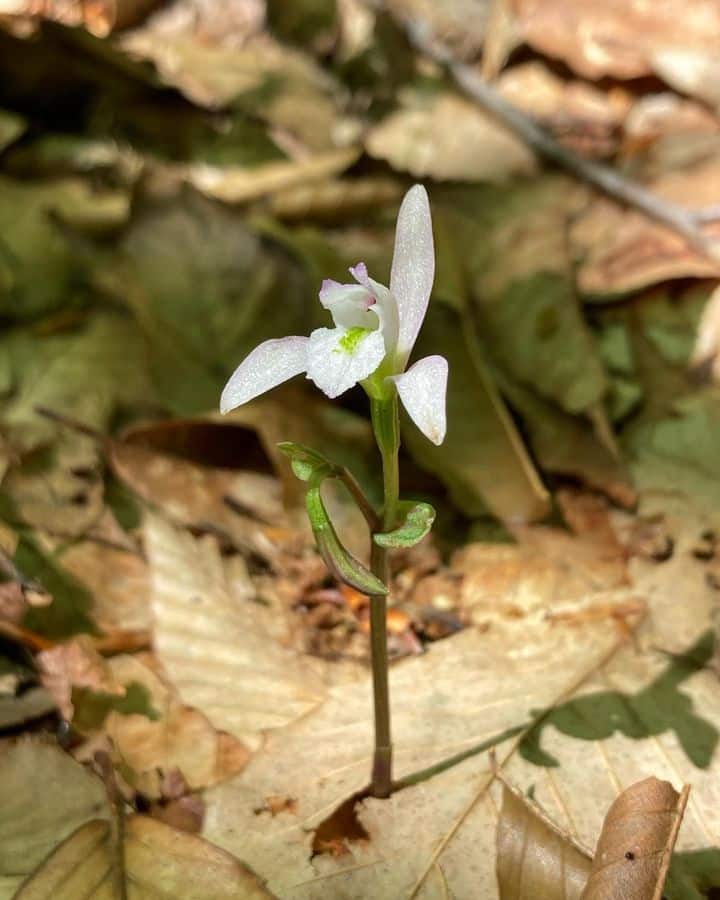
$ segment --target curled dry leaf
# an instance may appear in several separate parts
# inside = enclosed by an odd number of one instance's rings
[[[580,900],[604,900],[611,897],[621,897],[625,900],[659,899],[687,799],[687,790],[680,796],[668,782],[651,777],[629,787],[615,800],[607,814],[597,847],[588,881]]]
[[[634,290],[670,279],[693,277],[717,277],[720,273],[720,266],[688,247],[683,238],[632,210],[626,210],[609,200],[597,196],[571,229],[571,241],[581,262],[578,272],[579,286],[584,293],[602,298]],[[666,173],[647,186],[660,197],[690,209],[702,209],[720,188],[720,164],[716,157],[692,168]],[[711,223],[705,226],[707,236],[720,238],[720,223]]]
[[[501,900],[580,900],[591,869],[591,854],[577,846],[568,835],[558,829],[530,803],[504,785],[497,834],[497,876]]]
[[[124,882],[125,890],[133,888],[129,896],[143,898],[166,896],[192,900],[271,900],[272,896],[253,873],[231,856],[197,837],[145,816],[131,816],[125,824],[122,857],[124,869],[117,873],[117,854],[109,823],[95,820],[86,823],[68,837],[22,886],[15,896],[19,900],[75,900],[80,896],[93,900],[114,896],[118,878]]]

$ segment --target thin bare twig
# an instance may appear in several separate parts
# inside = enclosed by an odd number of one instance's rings
[[[688,245],[714,263],[720,263],[720,243],[704,233],[700,227],[700,223],[718,219],[718,207],[697,211],[687,210],[659,197],[651,191],[621,174],[612,167],[579,156],[558,142],[529,116],[507,101],[473,68],[455,59],[451,52],[435,40],[427,23],[416,19],[402,18],[392,13],[404,29],[410,43],[419,52],[445,67],[457,85],[465,94],[509,129],[541,157],[561,167],[624,205],[633,207],[651,219],[669,228],[684,238]]]

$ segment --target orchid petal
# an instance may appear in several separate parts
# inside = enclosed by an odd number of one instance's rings
[[[349,269],[354,278],[373,296],[376,302],[373,308],[379,318],[385,339],[386,352],[394,354],[397,346],[399,328],[398,311],[397,304],[387,287],[369,277],[365,263],[360,262]]]
[[[337,327],[332,329],[326,328],[317,329],[310,334],[307,355],[307,375],[328,397],[333,398],[338,396],[360,381],[366,378],[376,370],[385,356],[385,346],[381,330],[367,331],[360,328],[348,329]]]
[[[372,307],[376,302],[375,298],[371,291],[359,284],[342,284],[330,279],[324,279],[319,295],[321,305],[331,313],[335,325],[347,328],[360,327],[372,331],[378,327],[378,317]]]
[[[415,185],[404,196],[398,215],[389,290],[397,301],[399,319],[398,357],[401,368],[406,363],[424,319],[432,288],[435,262],[431,217],[427,193],[423,185]]]
[[[306,370],[307,362],[308,337],[291,336],[283,338],[267,340],[254,349],[240,364],[228,381],[222,393],[220,403],[220,411],[224,414],[266,392]]]
[[[444,441],[446,430],[446,397],[448,373],[448,362],[441,356],[436,355],[423,358],[415,363],[405,372],[392,378],[396,385],[401,400],[410,417],[424,435],[434,444],[439,445]]]

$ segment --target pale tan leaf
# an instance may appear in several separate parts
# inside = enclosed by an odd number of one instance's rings
[[[713,52],[720,42],[720,10],[714,0],[664,0],[651,4],[641,0],[576,0],[571,4],[559,3],[554,0],[514,0],[514,9],[525,41],[544,54],[561,59],[582,76],[593,79],[609,76],[628,79],[652,74],[652,56],[658,49],[685,48],[694,52]]]
[[[103,784],[56,745],[45,740],[34,737],[0,743],[0,886],[0,896],[9,898],[26,875],[38,866],[60,841],[90,819],[109,818],[110,813]]]
[[[177,830],[147,817],[133,816],[125,823],[124,858],[126,888],[129,900],[152,900],[160,896],[188,900],[270,900],[272,896],[255,875],[231,856],[197,837]],[[109,824],[101,821],[92,821],[81,827],[62,843],[46,861],[25,883],[16,895],[17,900],[76,900],[81,897],[91,900],[113,900],[116,896],[113,878],[114,851]]]
[[[385,160],[398,170],[407,171],[417,178],[432,177],[441,180],[502,181],[513,175],[530,175],[538,169],[532,153],[519,139],[472,103],[453,93],[430,94],[410,91],[403,96],[403,106],[371,129],[366,137],[366,149],[371,156]]]
[[[615,801],[606,815],[603,829],[598,842],[589,878],[580,900],[604,900],[611,897],[621,897],[625,900],[643,900],[659,898],[667,870],[667,863],[677,836],[678,821],[685,812],[681,797],[668,782],[650,777],[627,788]]]
[[[504,785],[501,813],[498,822],[497,845],[497,875],[501,900],[534,900],[541,897],[545,900],[579,900],[591,869],[591,855],[582,850],[526,801]]]
[[[204,165],[193,165],[184,170],[184,176],[189,183],[207,195],[229,203],[244,203],[267,195],[299,188],[308,188],[333,176],[338,175],[353,164],[360,155],[360,148],[353,146],[313,155],[306,159],[269,162],[259,166],[245,167],[219,167]]]
[[[679,235],[651,221],[634,210],[623,209],[610,200],[598,197],[590,205],[587,212],[578,219],[571,231],[571,241],[579,258],[583,259],[578,269],[579,286],[584,293],[601,297],[630,291],[673,278],[720,276],[720,267],[689,247]],[[660,197],[690,209],[702,209],[718,191],[720,183],[720,165],[715,157],[702,164],[665,174],[649,184],[649,188]],[[713,223],[705,226],[705,233],[720,238],[720,225]]]
[[[225,565],[214,538],[195,539],[156,515],[146,516],[145,537],[152,574],[152,605],[155,618],[155,652],[184,702],[203,712],[216,728],[226,730],[253,748],[257,747],[263,730],[277,728],[309,713],[324,700],[326,689],[313,662],[283,645],[283,634],[287,640],[288,624],[285,611],[257,603],[246,572],[240,579],[232,558]]]
[[[513,747],[513,735],[527,723],[530,710],[551,705],[615,649],[619,631],[607,618],[590,620],[581,629],[537,614],[506,617],[483,629],[472,628],[432,646],[427,655],[398,663],[390,673],[396,767],[399,778],[461,752],[470,756],[456,767],[396,793],[388,800],[365,799],[357,812],[369,839],[337,839],[336,847],[345,857],[317,856],[310,865],[311,833],[340,803],[367,784],[372,742],[369,679],[334,688],[319,709],[269,737],[264,751],[256,756],[240,776],[208,791],[204,834],[229,850],[242,848],[243,856],[282,897],[321,898],[336,890],[351,899],[379,895],[405,897],[432,862],[439,843],[462,820],[459,831],[439,860],[452,895],[495,897],[493,838],[496,815],[483,797],[492,778],[482,749],[497,741],[503,754]],[[267,797],[292,797],[292,806],[274,816],[256,811],[266,809]],[[428,879],[419,897],[442,897],[439,879]],[[592,602],[590,595],[576,602],[578,609]],[[466,818],[464,811],[472,803],[472,813]]]
[[[136,550],[114,546],[98,541],[87,540],[75,542],[58,554],[63,568],[77,578],[91,593],[93,598],[92,619],[102,632],[132,631],[150,628],[152,621],[149,599],[150,585],[147,563]]]
[[[125,714],[112,710],[108,715],[102,729],[113,741],[113,756],[121,766],[125,779],[146,797],[159,799],[163,794],[163,781],[177,772],[192,791],[215,783],[242,770],[249,757],[247,749],[235,738],[217,731],[203,714],[182,704],[175,690],[164,682],[143,660],[133,656],[125,655],[111,659],[109,666],[116,681],[126,687],[133,683],[144,686],[156,718],[137,713]]]
[[[686,47],[681,45],[667,48],[660,47],[653,52],[651,59],[652,68],[661,78],[678,91],[697,98],[715,108],[720,109],[720,56],[717,51],[717,45],[711,48]]]

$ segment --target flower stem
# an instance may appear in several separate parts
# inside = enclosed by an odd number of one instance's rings
[[[370,792],[375,797],[384,798],[389,796],[392,788],[392,745],[391,740],[387,642],[387,605],[385,595],[370,596],[371,651],[374,705],[375,743]],[[382,525],[383,531],[392,530],[395,524],[399,495],[399,476],[398,459],[400,440],[397,394],[394,390],[392,396],[384,400],[371,400],[372,423],[377,443],[382,457],[384,488],[384,503]],[[371,557],[371,569],[385,584],[389,584],[390,576],[388,550],[373,543]]]

